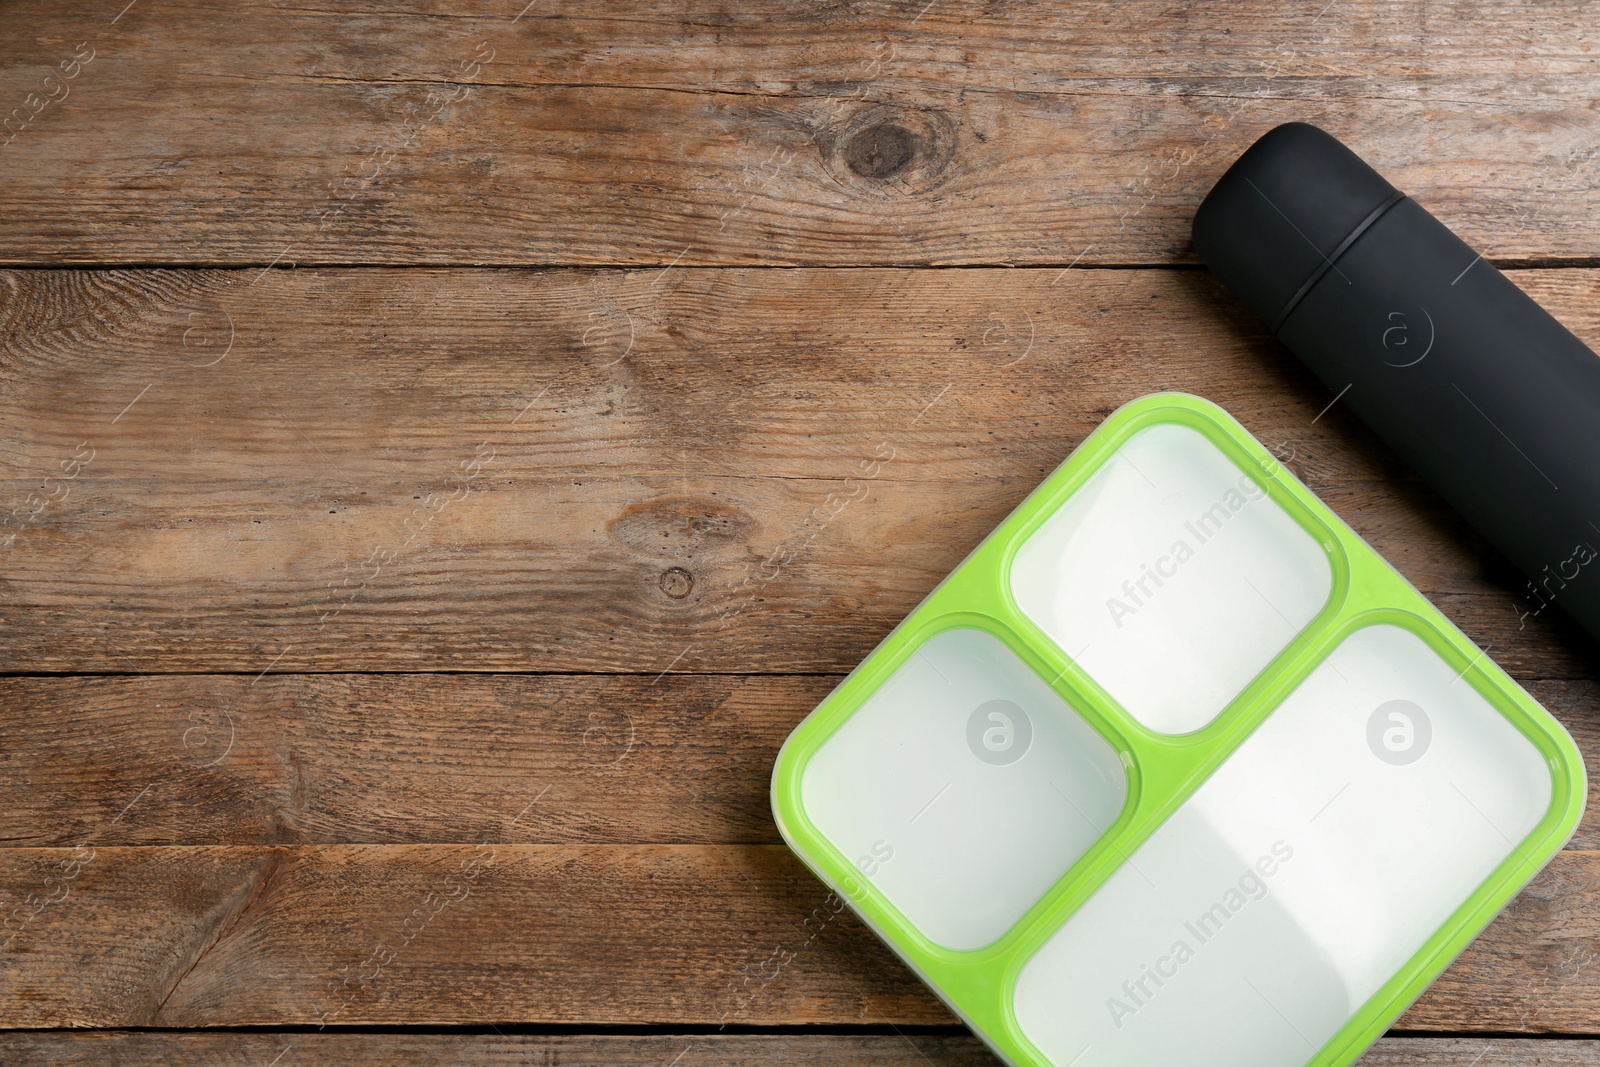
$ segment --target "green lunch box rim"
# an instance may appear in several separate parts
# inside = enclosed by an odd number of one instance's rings
[[[1014,1014],[1013,999],[1020,972],[1041,946],[1190,795],[1336,646],[1359,629],[1386,623],[1402,627],[1423,640],[1539,750],[1551,775],[1551,802],[1538,824],[1403,965],[1306,1064],[1343,1067],[1359,1057],[1572,837],[1583,813],[1587,794],[1584,761],[1567,731],[1220,406],[1189,393],[1163,392],[1137,398],[1114,411],[1018,506],[790,733],[778,755],[770,787],[774,818],[789,848],[925,981],[943,1001],[1007,1062],[1030,1067],[1057,1067],[1026,1037]],[[934,943],[909,923],[810,822],[801,801],[801,780],[812,756],[916,649],[938,633],[963,627],[989,633],[1027,665],[1119,754],[1125,777],[1124,805],[1110,827],[996,941],[975,950],[953,950]],[[1321,609],[1209,723],[1187,734],[1160,734],[1135,720],[1025,615],[1013,599],[1009,570],[1020,546],[1134,434],[1156,424],[1178,424],[1196,430],[1248,475],[1324,549],[1332,574],[1331,590]]]

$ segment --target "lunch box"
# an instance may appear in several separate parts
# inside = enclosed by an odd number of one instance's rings
[[[1058,1067],[1346,1065],[1358,1057],[1572,836],[1586,797],[1584,766],[1568,732],[1221,408],[1195,396],[1167,393],[1137,399],[1112,414],[791,733],[771,781],[774,816],[790,848],[1007,1063]]]

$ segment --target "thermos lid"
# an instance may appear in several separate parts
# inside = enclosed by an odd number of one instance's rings
[[[1232,292],[1276,332],[1303,295],[1370,224],[1403,195],[1341,142],[1316,126],[1297,122],[1278,126],[1261,137],[1229,168],[1200,205],[1193,223],[1193,243],[1201,258]]]

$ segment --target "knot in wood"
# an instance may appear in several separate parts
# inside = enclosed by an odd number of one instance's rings
[[[845,146],[844,155],[847,166],[858,175],[873,180],[884,180],[902,171],[917,154],[917,140],[913,134],[902,126],[892,123],[881,123],[856,132]]]
[[[659,581],[660,587],[665,595],[673,599],[682,599],[690,594],[693,587],[693,577],[691,573],[682,567],[674,566],[661,573]]]

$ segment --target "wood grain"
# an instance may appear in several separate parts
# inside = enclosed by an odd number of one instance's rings
[[[1246,145],[1275,124],[1298,118],[1325,124],[1492,258],[1593,261],[1600,253],[1596,27],[1582,0],[1451,5],[1365,0],[1334,5],[1081,3],[878,0],[820,5],[629,2],[605,6],[506,0],[470,12],[439,2],[379,11],[353,2],[237,8],[209,0],[63,7],[36,0],[7,6],[8,46],[0,56],[0,102],[13,125],[0,133],[7,180],[0,194],[0,256],[15,264],[189,263],[604,264],[935,264],[1169,263],[1189,260],[1188,222],[1203,193]],[[93,58],[62,78],[81,42]]]
[[[1320,419],[1331,398],[1202,271],[683,270],[644,272],[407,270],[0,272],[0,482],[4,580],[0,582],[0,670],[157,673],[405,670],[838,673],[852,666],[1115,407],[1144,393],[1173,388],[1210,396],[1283,454],[1317,493],[1518,678],[1592,678],[1596,646],[1552,611],[1524,618],[1515,575],[1337,404]],[[1590,342],[1600,344],[1600,271],[1514,271],[1518,280]]]
[[[756,1063],[778,1067],[990,1067],[998,1063],[974,1036],[914,1031],[883,1035],[753,1035],[691,1034],[634,1036],[489,1034],[477,1035],[294,1033],[0,1033],[0,1055],[8,1064],[101,1067],[110,1055],[121,1065],[215,1065],[219,1067],[291,1067],[311,1063],[332,1067],[380,1062],[398,1067],[595,1067],[676,1063],[683,1067],[742,1067]],[[1600,1041],[1517,1038],[1395,1038],[1381,1039],[1358,1063],[1359,1067],[1575,1067],[1600,1061]]]
[[[0,846],[69,846],[91,839],[100,845],[425,844],[492,842],[520,844],[778,844],[781,840],[770,813],[769,774],[788,732],[839,682],[839,676],[538,676],[534,675],[275,675],[255,684],[247,675],[0,679]],[[1530,692],[1568,727],[1590,766],[1600,766],[1600,686],[1592,681],[1545,680],[1529,683]],[[1569,848],[1600,849],[1600,809],[1591,780],[1590,804]]]
[[[7,849],[0,877],[8,952],[0,969],[0,1025],[11,1027],[213,1027],[495,1022],[588,1025],[930,1025],[954,1021],[936,999],[864,928],[781,846],[477,846],[109,847],[91,844],[81,849]],[[1600,972],[1591,966],[1600,936],[1600,852],[1563,852],[1403,1018],[1402,1028],[1430,1031],[1588,1032],[1600,1007]],[[496,814],[509,820],[522,802],[509,796]]]
[[[1333,131],[1494,261],[1531,266],[1514,277],[1593,345],[1600,345],[1600,26],[1583,0],[1308,5],[934,0],[545,2],[225,5],[212,0],[6,5],[0,63],[0,265],[0,335],[0,1063],[514,1064],[992,1064],[987,1051],[779,845],[766,800],[767,770],[791,727],[1115,406],[1161,388],[1218,399],[1570,728],[1586,756],[1600,755],[1600,645],[1551,611],[1530,615],[1519,578],[1312,380],[1202,271],[1097,268],[1193,266],[1188,223],[1202,195],[1244,147],[1279,121],[1308,119]],[[1409,1012],[1366,1067],[1600,1063],[1600,984],[1600,807],[1569,846]],[[338,1032],[365,1024],[465,1032]]]

